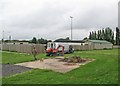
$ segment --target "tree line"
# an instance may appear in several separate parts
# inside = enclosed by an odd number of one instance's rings
[[[113,44],[120,45],[120,28],[116,27],[116,39],[113,31],[111,28],[107,27],[107,28],[104,29],[104,28],[100,30],[95,31],[91,31],[89,35],[89,38],[85,37],[83,40],[91,39],[92,40],[105,40],[111,42]],[[33,37],[32,40],[27,41],[25,40],[20,41],[18,40],[4,40],[4,42],[7,42],[5,43],[10,42],[26,42],[38,44],[48,44],[46,43],[52,40],[47,40],[42,38],[38,39],[35,37]],[[62,41],[60,40],[64,41],[62,40],[66,41],[70,40],[68,36],[67,38],[63,39],[64,38],[57,39],[54,41]],[[3,40],[1,41],[3,42]]]
[[[94,31],[90,32],[89,37],[89,39],[94,40],[105,40],[111,42],[113,44],[120,45],[120,30],[117,26],[116,29],[116,37],[114,40],[114,35],[115,37],[114,33],[111,28],[107,27],[107,28],[104,29],[104,28],[100,30],[96,31]]]
[[[116,27],[116,45],[120,45],[120,28]]]
[[[29,43],[42,44],[47,44],[48,41],[45,39],[42,38],[40,39],[35,38],[37,37],[33,37],[32,40],[29,41]]]
[[[51,42],[51,40],[47,40],[42,38],[40,39],[35,38],[37,37],[33,37],[32,40],[29,41],[29,43],[42,44],[47,44],[47,42]],[[66,41],[70,40],[69,37],[65,37],[67,38],[61,38],[54,40],[57,41]]]

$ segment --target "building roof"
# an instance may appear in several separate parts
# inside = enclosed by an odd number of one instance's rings
[[[84,43],[84,41],[80,40],[57,40],[53,42],[62,42],[75,43]]]
[[[98,43],[111,43],[105,40],[88,40],[89,42]]]

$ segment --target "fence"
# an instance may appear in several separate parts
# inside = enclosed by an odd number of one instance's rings
[[[89,45],[75,45],[73,46],[74,50],[88,50],[101,49],[112,49],[113,47],[113,45],[111,44],[93,44]]]
[[[42,53],[45,52],[45,47],[44,46],[46,45],[40,44],[2,44],[2,47],[1,46],[0,49],[2,48],[3,49],[1,50],[13,51],[21,53],[26,53],[31,54],[34,47],[35,46],[38,52],[38,53]],[[93,44],[89,45],[72,45],[75,51],[76,50],[89,50],[100,49],[104,49],[104,48],[108,49],[113,48],[113,45],[109,44]]]
[[[34,47],[36,47],[36,48],[38,52],[38,53],[42,53],[45,52],[45,48],[43,44],[2,44],[2,47],[1,45],[0,49],[8,51],[13,51],[21,53],[26,53],[31,54]]]
[[[117,48],[116,49],[120,48],[120,46],[113,46],[113,48]]]
[[[93,50],[94,48],[94,46],[92,45],[73,45],[74,50]]]

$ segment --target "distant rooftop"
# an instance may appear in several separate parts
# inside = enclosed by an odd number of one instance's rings
[[[88,40],[89,42],[98,43],[111,43],[105,40]]]
[[[76,43],[84,43],[84,41],[82,40],[57,40],[53,42],[63,42]]]
[[[74,43],[84,43],[88,41],[90,42],[97,43],[111,43],[105,40],[56,40],[53,42],[61,42]]]

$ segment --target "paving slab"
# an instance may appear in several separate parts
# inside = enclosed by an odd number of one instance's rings
[[[17,64],[14,65],[18,65],[31,68],[32,68],[47,69],[52,70],[56,72],[65,73],[77,68],[81,66],[79,65],[84,65],[92,61],[87,61],[83,63],[73,63],[75,64],[71,63],[71,65],[69,62],[69,64],[66,62],[59,61],[63,58],[62,57],[58,58],[60,57],[55,58],[49,58],[42,60],[44,61],[39,60],[30,62],[26,62]]]

